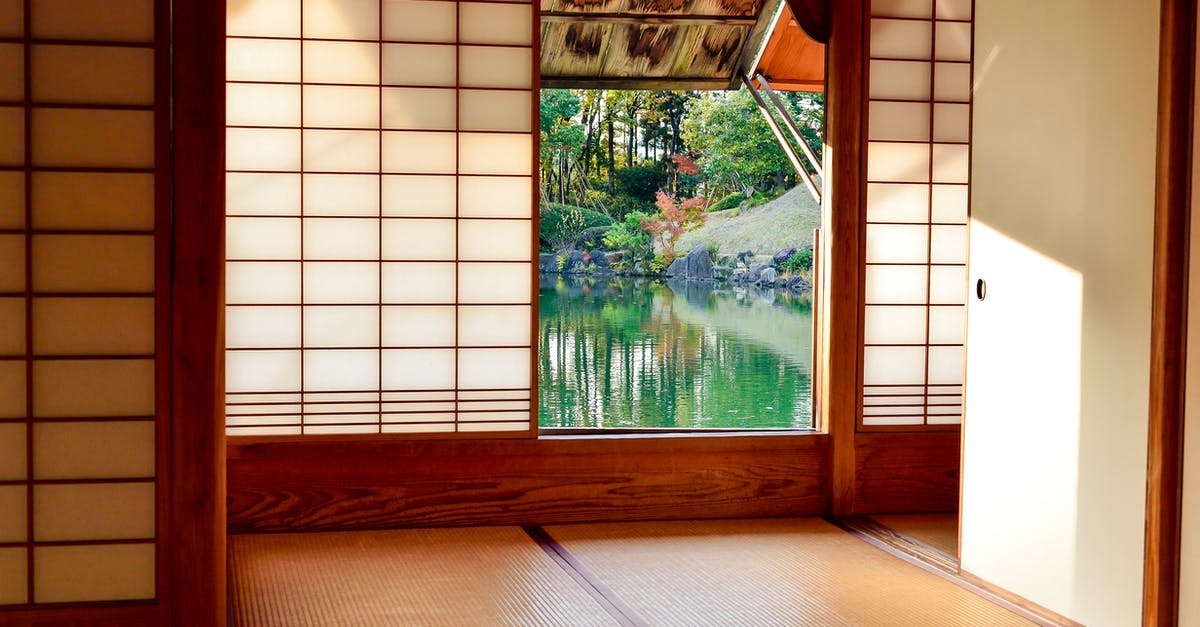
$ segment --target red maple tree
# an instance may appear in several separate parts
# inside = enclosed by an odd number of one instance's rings
[[[707,203],[703,198],[697,197],[679,199],[675,195],[665,193],[660,189],[656,194],[656,203],[659,213],[642,221],[641,227],[652,235],[665,257],[672,258],[675,254],[674,248],[679,236],[686,232],[702,225],[706,216],[704,212]]]

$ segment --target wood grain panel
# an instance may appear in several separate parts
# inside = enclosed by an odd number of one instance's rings
[[[857,465],[854,510],[858,514],[956,511],[958,507],[960,466],[960,434],[956,431],[937,432],[883,433],[859,433],[856,439],[856,461]]]
[[[56,608],[48,607],[44,608],[13,610],[0,610],[0,625],[11,627],[145,627],[169,624],[165,616],[165,607],[157,604],[138,605],[120,604],[82,604],[77,606]]]
[[[789,516],[823,513],[827,505],[824,490],[828,437],[821,434],[788,435],[587,437],[544,437],[536,440],[292,442],[230,441],[228,460],[228,522],[231,533],[477,525],[527,525],[594,521]]]

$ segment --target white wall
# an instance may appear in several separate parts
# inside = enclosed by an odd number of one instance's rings
[[[1193,216],[1190,232],[1189,286],[1187,356],[1185,397],[1183,510],[1182,515],[1182,533],[1179,623],[1182,627],[1200,626],[1200,529],[1195,529],[1200,523],[1200,212],[1200,160],[1193,160],[1192,206]],[[1193,134],[1194,154],[1200,155],[1200,134]],[[1197,100],[1194,119],[1200,122],[1200,100]],[[1200,70],[1196,81],[1200,85]]]
[[[1158,23],[1157,2],[1117,0],[977,0],[972,170],[971,285],[980,276],[988,281],[988,299],[969,308],[961,556],[963,570],[1088,626],[1140,624],[1145,492]]]

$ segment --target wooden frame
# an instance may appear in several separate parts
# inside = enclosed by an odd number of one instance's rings
[[[1191,205],[1195,86],[1197,1],[1193,0],[1162,0],[1161,7],[1158,114],[1151,342],[1149,429],[1143,605],[1143,623],[1147,625],[1174,625],[1177,620],[1179,597],[1181,506],[1183,463],[1183,434],[1187,325],[1189,237]]]

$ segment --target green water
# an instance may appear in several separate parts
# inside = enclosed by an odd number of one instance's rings
[[[547,274],[540,284],[539,383],[539,419],[541,428],[808,428],[811,424],[811,308],[807,297],[796,297],[779,290],[714,290],[710,284],[671,285],[639,279],[568,279]]]

